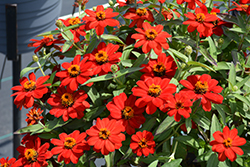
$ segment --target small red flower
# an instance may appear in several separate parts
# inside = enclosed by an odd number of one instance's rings
[[[71,63],[65,62],[62,65],[62,66],[65,70],[56,73],[57,78],[58,77],[60,77],[61,81],[61,86],[67,86],[73,91],[77,90],[79,84],[83,84],[85,82],[93,75],[92,68],[92,63],[90,62],[86,62],[87,60],[87,58],[85,58],[81,61],[80,62],[81,56],[82,55],[77,55]],[[94,83],[90,83],[86,85],[89,86],[90,86]]]
[[[119,5],[119,7],[121,7],[125,6],[129,4],[134,4],[136,0],[116,0],[116,1]],[[143,2],[142,1],[138,1],[137,4],[143,4]]]
[[[166,56],[166,54],[165,53],[161,53],[158,57],[157,59],[150,59],[148,63],[149,64],[143,64],[142,67],[145,67],[141,70],[139,71],[144,72],[146,73],[141,76],[142,81],[148,77],[156,77],[167,78],[172,79],[170,78],[174,77],[175,73],[177,69],[176,63],[175,63],[174,59],[170,56]]]
[[[194,10],[196,6],[196,2],[197,4],[201,4],[202,3],[198,0],[177,0],[177,4],[181,4],[185,2],[188,3],[188,8]]]
[[[161,107],[166,101],[169,96],[171,96],[171,94],[175,93],[176,89],[176,85],[168,83],[170,82],[170,79],[166,78],[162,79],[158,77],[154,77],[156,78],[148,78],[144,80],[145,81],[139,80],[136,84],[139,86],[137,87],[132,88],[133,95],[135,96],[139,96],[140,98],[136,100],[135,105],[140,108],[146,106],[146,110],[147,114],[152,114],[156,111],[157,107]]]
[[[142,51],[145,53],[147,53],[151,51],[152,48],[157,55],[158,55],[162,53],[162,47],[167,50],[169,47],[168,43],[166,38],[168,38],[172,36],[166,32],[162,31],[163,30],[163,26],[162,25],[158,25],[155,27],[151,26],[148,22],[144,22],[146,23],[143,23],[143,29],[140,28],[136,28],[135,30],[140,33],[134,34],[130,37],[140,41],[136,42],[135,47],[137,48],[141,46],[142,46]]]
[[[71,162],[75,164],[77,164],[80,157],[83,155],[85,150],[89,150],[90,148],[86,141],[85,142],[86,134],[85,132],[80,133],[80,131],[76,130],[75,131],[68,135],[65,133],[61,133],[59,136],[60,139],[53,139],[52,138],[51,143],[55,145],[57,147],[51,148],[53,149],[51,151],[53,155],[55,155],[59,154],[57,159],[59,163],[60,162],[64,160],[65,164],[69,164]]]
[[[128,96],[130,97],[128,99],[125,93],[121,93],[120,95],[113,98],[113,100],[106,105],[107,108],[110,112],[110,116],[115,119],[121,121],[123,126],[125,127],[126,131],[129,135],[133,135],[131,134],[135,133],[135,128],[140,128],[141,124],[142,124],[145,122],[145,118],[142,113],[144,112],[144,108],[137,108],[135,105],[136,97],[132,95]]]
[[[85,55],[84,55],[92,65],[93,71],[94,74],[103,75],[109,73],[107,72],[111,72],[111,65],[113,64],[117,64],[115,63],[120,62],[120,59],[119,59],[122,55],[122,53],[121,52],[117,52],[119,48],[119,45],[115,45],[111,43],[110,42],[107,46],[104,42],[101,42],[97,47],[97,48],[92,51],[93,52]]]
[[[218,104],[221,104],[223,100],[223,96],[218,94],[219,93],[224,89],[220,86],[217,86],[218,82],[217,80],[213,79],[211,79],[211,76],[207,74],[202,74],[204,75],[192,75],[187,77],[187,80],[181,80],[180,83],[187,88],[181,91],[183,91],[192,99],[194,99],[194,101],[198,99],[201,99],[201,103],[204,110],[206,111],[210,111],[211,109],[211,102]]]
[[[25,121],[27,122],[28,126],[36,124],[41,120],[43,119],[43,115],[42,117],[41,115],[43,111],[43,110],[40,109],[42,108],[38,108],[38,109],[34,107],[35,108],[30,109],[28,113],[26,114],[27,118]]]
[[[148,156],[151,152],[152,155],[155,151],[155,148],[153,147],[157,146],[155,144],[154,137],[151,132],[144,130],[143,132],[139,131],[134,135],[132,135],[131,140],[130,148],[132,149],[133,153],[137,154],[137,156],[142,156],[142,153],[144,156]]]
[[[5,158],[1,158],[0,161],[0,167],[14,167],[13,163],[14,164],[16,160],[15,158],[8,159],[10,158],[8,156],[5,160]]]
[[[236,160],[237,156],[236,154],[241,155],[245,154],[244,153],[241,148],[238,147],[241,146],[245,144],[246,142],[245,138],[240,137],[236,134],[238,134],[238,130],[235,128],[231,130],[227,127],[229,126],[225,126],[223,129],[223,133],[219,131],[214,132],[213,135],[213,136],[215,140],[211,141],[210,144],[212,147],[212,151],[217,152],[218,152],[218,157],[219,161],[224,161],[226,160],[226,156],[232,162]]]
[[[41,99],[45,93],[46,94],[48,91],[49,90],[45,87],[51,85],[50,83],[46,84],[42,84],[49,79],[49,76],[45,76],[39,77],[36,81],[36,77],[34,73],[33,72],[29,74],[29,81],[28,78],[24,77],[21,79],[20,80],[20,84],[22,85],[12,87],[11,90],[13,90],[18,91],[14,93],[10,96],[16,96],[16,98],[14,100],[14,104],[18,106],[16,107],[21,109],[20,110],[22,109],[22,106],[24,106],[24,108],[28,108],[32,107],[34,103],[34,99]]]
[[[86,21],[86,30],[89,30],[95,28],[96,30],[97,35],[101,35],[104,33],[104,29],[107,25],[112,27],[117,26],[119,25],[119,21],[111,18],[116,16],[120,13],[116,12],[113,12],[113,9],[109,8],[108,7],[105,11],[104,8],[102,5],[98,5],[96,9],[96,11],[94,11],[87,9],[84,11],[90,16],[86,16],[82,19]]]
[[[188,29],[187,27],[188,32],[192,32],[196,30],[200,33],[200,37],[204,36],[205,37],[211,36],[212,34],[212,29],[214,26],[211,22],[215,21],[217,20],[217,16],[209,14],[205,5],[203,5],[199,8],[196,8],[195,10],[195,14],[190,12],[187,13],[189,14],[184,14],[188,19],[188,20],[183,22],[184,25],[188,25],[189,23]]]
[[[52,153],[49,151],[48,151],[50,144],[48,143],[41,145],[41,141],[40,138],[36,138],[36,140],[34,141],[32,140],[26,143],[25,142],[25,146],[19,146],[17,149],[17,150],[20,154],[17,161],[16,161],[14,165],[17,167],[44,167],[48,166],[48,163],[46,161],[46,160],[51,158],[52,157]]]
[[[101,152],[104,155],[108,155],[110,151],[111,152],[115,151],[115,149],[119,149],[122,145],[122,141],[126,140],[125,139],[125,136],[122,132],[125,130],[121,123],[121,122],[114,120],[115,119],[110,120],[107,118],[103,118],[102,120],[99,118],[97,118],[96,125],[93,126],[88,130],[86,132],[89,136],[87,139],[88,144],[91,146],[93,146],[93,150],[97,152]]]
[[[162,12],[163,17],[164,15],[165,20],[171,20],[173,17],[173,21],[175,19],[174,17],[174,13],[178,18],[181,16],[179,12],[178,13],[177,9],[172,9],[172,12],[169,8],[168,10],[163,9]]]
[[[244,12],[248,15],[250,15],[250,5],[245,4],[248,3],[250,3],[250,1],[248,0],[249,1],[245,0],[241,0],[239,5],[238,3],[237,5],[237,3],[233,1],[234,4],[233,5],[237,7],[229,10],[227,11],[229,12],[235,10],[239,11],[243,11]]]
[[[129,27],[131,28],[135,26],[136,24],[138,28],[142,28],[142,24],[144,23],[144,20],[146,20],[150,22],[153,22],[154,20],[153,14],[152,13],[149,9],[145,8],[140,8],[136,9],[134,8],[130,8],[127,13],[123,14],[124,18],[128,19],[133,20],[130,24]]]
[[[58,118],[61,116],[62,116],[63,120],[66,121],[70,118],[68,117],[75,119],[73,118],[81,119],[84,115],[84,113],[85,109],[90,107],[89,103],[86,101],[84,100],[86,100],[88,96],[87,95],[83,90],[79,90],[75,92],[67,88],[66,90],[65,87],[59,87],[57,90],[57,94],[52,94],[50,98],[49,98],[47,102],[52,106],[52,109],[50,110],[50,114],[53,115]]]

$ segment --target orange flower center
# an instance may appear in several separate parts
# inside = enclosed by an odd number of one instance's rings
[[[96,12],[96,18],[98,21],[103,20],[105,20],[106,16],[105,12],[103,11],[98,11],[100,12]]]
[[[138,142],[138,143],[141,148],[145,148],[148,147],[147,142],[148,141],[144,138],[142,139]]]
[[[147,12],[146,8],[139,8],[136,10],[136,14],[139,16],[144,16],[148,13]]]
[[[183,109],[184,107],[182,102],[178,101],[177,101],[175,105],[175,108],[178,109]]]
[[[202,3],[205,4],[206,0],[202,0]]]
[[[71,137],[67,137],[66,139],[65,137],[64,147],[67,149],[72,149],[76,144],[76,140],[75,139]]]
[[[72,106],[74,102],[73,95],[69,93],[64,93],[61,97],[61,101],[62,99],[61,103],[66,107],[71,107]]]
[[[54,40],[53,35],[49,35],[45,36],[42,37],[52,40]]]
[[[75,25],[81,23],[81,20],[78,18],[72,18],[67,22],[71,25]]]
[[[226,138],[228,139],[225,139],[223,143],[226,148],[228,148],[232,146],[232,139],[230,138]]]
[[[150,30],[146,30],[145,35],[146,35],[146,39],[149,40],[153,40],[157,37],[158,33],[154,30],[156,29],[148,29]]]
[[[240,5],[242,9],[243,8],[244,10],[248,10],[247,9],[249,5],[245,4],[244,5]]]
[[[105,128],[101,128],[99,134],[99,138],[101,138],[105,140],[109,138],[108,137],[110,136],[110,131]]]
[[[97,51],[99,52],[95,54],[95,58],[98,64],[102,65],[103,64],[107,62],[108,62],[108,55],[106,51],[100,50],[101,51]]]
[[[9,163],[6,162],[6,163],[0,165],[0,167],[9,167]]]
[[[75,77],[79,75],[80,73],[80,66],[76,65],[72,65],[68,68],[68,72],[71,77]]]
[[[127,120],[133,117],[134,115],[134,110],[129,106],[125,106],[125,107],[122,111],[123,117]]]
[[[195,89],[194,90],[196,94],[205,94],[206,93],[208,89],[208,85],[206,81],[205,80],[202,84],[202,81],[197,81],[197,83],[195,85]]]
[[[153,66],[153,69],[154,75],[160,77],[165,75],[166,69],[165,65],[161,62],[159,62]]]
[[[28,162],[31,163],[38,161],[37,160],[38,155],[36,151],[33,149],[28,149],[26,150],[24,155]]]
[[[209,14],[217,16],[217,13],[216,12],[212,12]]]
[[[199,23],[203,23],[205,21],[206,17],[203,13],[198,13],[196,16],[196,21],[201,22]]]
[[[158,97],[161,93],[161,89],[160,85],[151,84],[153,85],[149,86],[148,95],[155,97]]]
[[[23,86],[26,92],[27,91],[31,91],[35,89],[36,89],[36,82],[35,82],[31,80],[30,81],[26,81]]]

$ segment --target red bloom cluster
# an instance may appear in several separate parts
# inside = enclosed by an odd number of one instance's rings
[[[16,160],[15,158],[8,159],[10,158],[8,156],[5,160],[5,158],[1,158],[0,161],[0,167],[14,167],[14,164]]]

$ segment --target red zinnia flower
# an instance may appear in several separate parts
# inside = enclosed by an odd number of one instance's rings
[[[49,145],[50,147],[49,143],[46,143],[41,146],[41,142],[40,138],[36,138],[36,140],[34,141],[30,141],[26,143],[25,142],[25,146],[19,146],[17,149],[17,150],[20,154],[17,161],[16,161],[14,165],[18,167],[41,167],[39,166],[44,167],[48,166],[48,164],[46,161],[46,159],[50,159],[52,156],[52,154],[49,150],[48,152]]]
[[[188,20],[183,22],[184,25],[188,25],[189,23],[188,29],[187,27],[188,32],[192,32],[196,30],[200,33],[200,37],[204,36],[205,37],[211,36],[212,34],[212,29],[214,26],[211,22],[215,21],[217,20],[217,16],[209,14],[205,5],[203,5],[199,8],[196,8],[195,10],[195,14],[190,12],[187,13],[189,14],[183,14],[188,18],[189,18]]]
[[[119,7],[121,7],[125,6],[129,4],[134,4],[135,2],[135,0],[116,0],[116,1],[119,5]],[[138,1],[137,4],[143,4],[143,2],[142,1]]]
[[[62,67],[66,70],[61,71],[56,73],[56,76],[61,78],[61,86],[68,86],[73,91],[77,90],[79,84],[83,84],[85,82],[89,79],[90,79],[90,76],[93,75],[92,68],[92,63],[90,62],[86,62],[87,60],[87,58],[85,58],[81,61],[80,62],[81,56],[82,55],[77,55],[71,63],[65,62],[62,65]],[[89,86],[90,86],[94,83],[90,83],[86,85]]]
[[[233,1],[234,4],[232,5],[236,6],[236,8],[230,9],[228,12],[235,10],[240,11],[246,12],[247,15],[250,15],[250,5],[245,4],[248,3],[250,3],[250,1],[248,0],[249,1],[245,0],[241,0],[239,5],[238,3],[237,5],[237,3]]]
[[[24,77],[21,79],[20,80],[20,84],[22,85],[12,87],[11,90],[13,90],[18,91],[14,93],[10,96],[16,96],[16,98],[14,100],[14,104],[17,105],[18,108],[22,109],[22,106],[24,106],[24,108],[29,108],[33,106],[35,97],[37,99],[38,99],[42,98],[44,94],[46,94],[48,91],[49,90],[45,87],[51,85],[50,83],[46,84],[42,84],[49,79],[49,76],[45,76],[39,77],[36,81],[36,77],[34,73],[33,72],[29,74],[29,81],[28,78]]]
[[[119,21],[111,18],[116,16],[120,13],[116,12],[113,12],[113,9],[109,8],[108,7],[105,11],[104,8],[102,5],[98,5],[96,9],[96,11],[94,11],[87,9],[84,11],[90,16],[86,16],[82,19],[86,20],[86,29],[89,30],[95,28],[96,30],[97,35],[101,35],[104,33],[104,29],[107,25],[112,27],[117,26],[119,25]]]
[[[159,55],[161,52],[162,54],[162,47],[167,50],[169,47],[168,43],[166,38],[168,38],[172,36],[166,32],[162,31],[163,30],[163,26],[162,25],[158,25],[155,27],[151,26],[148,22],[144,22],[146,23],[143,23],[143,29],[139,28],[136,28],[135,30],[140,33],[134,34],[133,34],[131,38],[138,39],[140,40],[133,46],[138,47],[142,46],[142,51],[145,53],[147,53],[151,51],[152,48],[156,54]]]
[[[211,79],[211,76],[207,74],[202,74],[204,75],[192,75],[187,77],[187,80],[181,80],[180,83],[187,88],[181,91],[183,91],[192,99],[194,99],[194,101],[198,99],[201,99],[201,103],[204,110],[206,111],[210,111],[211,109],[211,102],[218,104],[221,104],[223,100],[223,96],[218,94],[219,93],[224,89],[220,86],[217,86],[218,82],[217,80],[213,79]]]
[[[28,111],[30,112],[26,114],[27,118],[25,121],[27,122],[28,126],[36,124],[42,119],[43,119],[43,115],[42,117],[41,115],[43,111],[43,110],[40,109],[42,108],[38,108],[38,109],[34,107],[35,108],[33,108]]]
[[[144,130],[143,132],[139,131],[134,135],[132,135],[131,140],[130,148],[132,149],[133,153],[136,153],[138,157],[139,156],[142,156],[142,153],[144,156],[148,156],[150,152],[152,155],[155,151],[155,148],[153,147],[157,146],[155,144],[154,137],[151,132]]]
[[[130,8],[128,12],[123,15],[124,17],[124,18],[128,19],[133,20],[130,24],[129,27],[131,28],[135,26],[136,24],[138,28],[142,28],[142,23],[143,25],[144,20],[146,20],[153,23],[154,19],[153,15],[151,11],[145,8],[138,8],[137,10],[134,8]]]
[[[69,164],[71,162],[75,164],[77,164],[80,157],[84,154],[84,150],[89,150],[90,148],[86,141],[85,142],[86,134],[87,133],[83,132],[81,134],[79,130],[75,130],[75,131],[68,135],[65,133],[63,133],[59,134],[60,141],[59,139],[52,139],[51,142],[53,144],[56,146],[51,151],[53,155],[55,155],[59,154],[58,157],[58,162],[60,162],[64,160],[65,164]]]
[[[193,105],[193,104],[190,99],[185,94],[181,93],[176,93],[173,97],[173,95],[168,97],[167,103],[162,106],[161,109],[164,112],[169,112],[167,113],[170,117],[171,116],[175,115],[174,116],[175,121],[179,122],[182,115],[185,118],[189,118],[190,116],[191,111],[192,111],[190,107]]]
[[[28,44],[28,47],[37,47],[34,52],[35,53],[36,53],[43,47],[53,47],[58,50],[62,49],[58,46],[55,44],[61,44],[65,42],[61,36],[57,39],[54,39],[53,35],[49,35],[47,36],[43,36],[43,39],[40,40],[34,39],[29,40],[34,42]]]
[[[194,10],[196,6],[196,2],[197,4],[201,4],[202,3],[198,0],[177,0],[177,4],[181,4],[185,2],[188,3],[188,8]]]
[[[148,63],[149,64],[143,64],[142,67],[145,67],[141,70],[139,71],[144,72],[146,73],[141,76],[142,81],[148,77],[156,77],[167,78],[172,79],[170,78],[174,77],[175,73],[177,69],[176,63],[175,63],[174,59],[170,56],[166,56],[166,54],[165,53],[161,53],[158,57],[157,59],[150,59]]]
[[[163,3],[167,0],[157,0],[161,3]]]
[[[113,98],[113,100],[106,105],[108,110],[110,111],[110,116],[115,119],[117,120],[121,120],[122,124],[125,128],[127,133],[131,136],[134,132],[135,134],[135,128],[139,128],[145,121],[145,119],[142,113],[144,112],[144,108],[137,108],[135,105],[136,97],[132,95],[130,95],[128,99],[125,93],[121,93],[120,95]]]
[[[74,39],[73,37],[74,42],[79,42],[80,40],[80,36],[85,36],[86,34],[85,29],[85,25],[82,25],[74,29],[70,29],[70,30],[72,33],[74,37]],[[69,18],[65,20],[61,19],[58,20],[61,20],[63,22],[66,27],[78,24],[81,24],[82,22],[80,18],[78,17],[74,17],[76,18]]]
[[[172,84],[169,84],[170,80],[171,79],[166,78],[162,79],[158,77],[154,77],[156,78],[148,78],[144,80],[145,81],[139,80],[136,84],[139,86],[137,87],[132,88],[133,95],[135,96],[139,96],[140,98],[136,100],[135,105],[140,108],[147,106],[146,109],[147,114],[152,114],[156,111],[157,107],[159,107],[163,105],[167,99],[171,94],[175,93],[176,89],[176,85]]]
[[[107,118],[103,118],[102,120],[99,118],[97,118],[96,125],[93,126],[88,130],[86,132],[89,136],[87,139],[88,144],[91,146],[93,146],[93,150],[97,152],[100,152],[104,155],[108,155],[110,151],[111,152],[115,151],[115,149],[119,149],[122,145],[122,141],[126,140],[125,139],[125,135],[120,132],[123,132],[125,130],[121,123],[121,122],[114,120],[115,119],[110,120]]]
[[[0,161],[0,167],[12,167],[12,164],[13,166],[14,167],[13,163],[14,165],[14,162],[17,160],[14,158],[9,159],[9,158],[8,156],[5,160],[5,158],[1,158]]]
[[[93,67],[93,70],[94,74],[103,75],[109,73],[107,72],[111,72],[111,65],[114,64],[115,64],[121,60],[119,59],[122,55],[122,53],[116,51],[119,49],[119,45],[115,45],[111,43],[110,43],[106,46],[107,45],[103,42],[101,42],[97,47],[97,48],[92,51],[93,52],[85,55],[83,56],[87,57],[88,61],[92,63]]]
[[[237,156],[236,154],[243,155],[244,153],[241,148],[237,147],[243,145],[246,143],[246,139],[238,136],[238,130],[235,128],[231,130],[227,127],[229,126],[225,126],[223,129],[223,133],[219,131],[214,132],[213,135],[213,136],[215,140],[211,141],[210,144],[212,147],[212,151],[217,152],[218,152],[218,157],[219,161],[224,161],[226,160],[226,156],[232,162],[236,160]]]
[[[70,118],[68,117],[80,119],[81,118],[84,116],[84,111],[85,109],[90,107],[89,103],[86,101],[85,101],[87,98],[88,97],[83,90],[81,90],[74,92],[72,90],[68,89],[66,91],[65,87],[59,87],[57,90],[57,94],[52,94],[50,98],[49,98],[47,102],[52,106],[52,109],[50,110],[50,114],[53,115],[58,118],[61,116],[62,116],[63,120],[66,121]]]
[[[177,9],[172,9],[172,12],[169,8],[168,10],[163,9],[162,12],[163,17],[164,15],[165,20],[171,20],[173,17],[173,21],[175,19],[173,13],[175,13],[175,15],[179,18],[181,16],[179,12],[178,13]]]

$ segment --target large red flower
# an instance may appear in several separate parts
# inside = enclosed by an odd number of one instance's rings
[[[218,152],[218,157],[219,161],[225,161],[227,156],[230,161],[235,161],[237,157],[237,155],[235,154],[243,155],[244,153],[241,148],[237,147],[244,145],[246,142],[245,138],[240,137],[236,134],[238,134],[238,130],[235,128],[231,130],[227,127],[229,126],[225,126],[223,129],[223,133],[219,131],[214,132],[213,135],[213,136],[215,140],[211,141],[210,144],[212,147],[212,151],[217,152]]]
[[[170,56],[166,56],[166,54],[165,53],[161,53],[158,57],[157,59],[150,59],[148,63],[149,64],[143,64],[142,67],[145,67],[141,70],[139,71],[144,72],[146,73],[141,76],[142,81],[148,77],[156,77],[167,78],[172,79],[170,78],[174,77],[175,73],[177,69],[176,63],[175,63],[174,59]]]
[[[19,146],[17,149],[17,150],[20,154],[17,161],[16,161],[14,165],[17,167],[44,167],[48,166],[48,163],[46,161],[46,160],[51,158],[52,157],[52,153],[49,151],[48,151],[50,144],[48,143],[41,145],[41,142],[40,138],[36,138],[33,142],[33,140],[28,141],[30,142],[25,143],[25,146]]]
[[[101,42],[97,47],[97,48],[92,51],[94,52],[85,55],[89,61],[90,62],[92,63],[93,67],[93,72],[94,74],[103,75],[109,73],[107,72],[111,72],[111,65],[114,64],[115,64],[121,60],[119,59],[122,55],[122,53],[121,52],[117,52],[119,48],[119,45],[115,45],[111,43],[110,43],[106,46],[107,45],[103,42]]]
[[[162,25],[158,25],[154,27],[152,26],[147,22],[143,23],[143,29],[139,28],[136,28],[135,30],[140,33],[134,34],[130,37],[140,41],[136,42],[135,47],[139,47],[142,46],[142,51],[145,53],[147,53],[151,51],[152,48],[156,54],[159,55],[161,52],[162,54],[162,47],[167,50],[169,47],[168,43],[166,38],[168,38],[172,36],[166,32],[162,31],[163,30],[163,26]]]
[[[61,133],[59,136],[60,139],[52,139],[51,142],[53,144],[56,146],[51,151],[53,155],[55,155],[59,154],[58,157],[58,162],[60,162],[64,160],[65,164],[69,164],[71,162],[75,164],[77,164],[79,159],[84,153],[85,150],[89,150],[90,148],[86,141],[85,142],[86,134],[87,133],[83,132],[81,134],[79,130],[75,130],[75,131],[68,135],[65,133]]]
[[[71,63],[65,62],[62,65],[62,66],[65,70],[56,73],[57,78],[58,77],[60,77],[61,81],[61,86],[68,86],[73,91],[77,90],[79,84],[82,84],[88,80],[93,74],[92,68],[92,63],[90,62],[86,62],[87,60],[87,58],[85,58],[81,61],[80,62],[81,56],[82,55],[77,55]],[[94,83],[90,83],[86,85],[89,86],[90,86]]]
[[[110,120],[107,118],[103,118],[102,120],[99,118],[97,118],[96,125],[93,126],[88,130],[86,132],[89,136],[87,139],[87,141],[90,146],[93,146],[93,150],[97,152],[101,152],[104,155],[108,155],[110,151],[111,152],[115,151],[115,149],[119,149],[122,145],[122,141],[126,140],[125,139],[125,135],[120,132],[122,132],[126,129],[124,127],[121,123],[121,122],[114,120],[115,119]]]
[[[157,107],[161,107],[163,104],[171,94],[175,93],[176,89],[176,85],[168,83],[170,82],[170,79],[166,78],[162,79],[158,77],[154,77],[156,78],[148,78],[144,80],[145,81],[139,80],[137,83],[138,87],[136,87],[132,88],[133,95],[136,96],[140,97],[140,98],[136,100],[135,105],[140,108],[146,106],[146,110],[147,114],[152,114],[156,111]]]
[[[157,146],[155,144],[154,137],[151,132],[145,130],[142,132],[138,131],[136,134],[131,137],[131,141],[130,148],[132,149],[133,153],[136,153],[138,157],[139,156],[142,156],[142,153],[144,156],[148,156],[150,152],[152,155],[155,151],[155,148],[153,147]]]
[[[110,116],[115,119],[121,121],[123,126],[125,127],[126,131],[129,135],[133,135],[131,134],[135,133],[135,128],[139,128],[145,121],[145,118],[142,113],[144,112],[144,108],[139,108],[135,106],[136,97],[132,95],[128,96],[130,97],[128,99],[125,93],[122,93],[118,96],[114,97],[112,101],[108,103],[106,107],[110,112]]]
[[[196,8],[195,11],[195,13],[188,12],[188,14],[184,14],[188,19],[188,20],[183,22],[183,24],[188,25],[189,23],[188,29],[187,27],[188,32],[192,32],[196,30],[200,33],[200,37],[204,36],[205,37],[211,36],[212,34],[212,29],[214,26],[211,22],[215,21],[217,20],[217,16],[209,14],[206,6],[204,5],[203,4],[200,8]]]
[[[136,24],[138,28],[142,28],[142,24],[144,23],[144,20],[146,20],[150,22],[153,22],[154,20],[153,14],[152,13],[149,9],[145,8],[140,8],[136,9],[134,8],[130,8],[127,13],[123,14],[124,18],[128,19],[133,20],[130,24],[129,27],[131,28],[135,26]]]
[[[49,91],[48,90],[46,87],[46,86],[50,86],[52,84],[42,84],[49,79],[49,76],[45,76],[39,77],[36,81],[36,77],[34,73],[33,72],[29,74],[29,81],[28,78],[24,77],[21,79],[20,80],[20,84],[22,85],[12,87],[11,90],[13,90],[18,91],[14,93],[10,96],[16,96],[16,98],[14,100],[14,104],[17,105],[18,108],[22,109],[22,106],[24,106],[24,108],[29,108],[33,106],[35,97],[37,99],[38,99],[42,98],[44,94],[45,94]]]
[[[65,89],[65,87],[59,87],[56,94],[52,94],[50,98],[47,101],[52,107],[51,111],[50,109],[50,114],[53,115],[58,118],[61,116],[62,116],[63,120],[66,121],[70,118],[69,117],[74,119],[75,118],[79,119],[83,117],[85,109],[90,107],[89,103],[86,100],[88,96],[83,90],[81,90],[74,92],[69,89]]]
[[[94,11],[87,9],[84,11],[90,16],[86,16],[82,19],[86,21],[86,30],[89,30],[95,28],[96,30],[97,35],[101,35],[104,33],[104,29],[107,25],[112,27],[117,26],[119,25],[119,21],[111,18],[116,16],[120,13],[116,12],[113,12],[113,9],[109,8],[108,7],[105,11],[104,8],[102,5],[98,5],[96,9],[96,11]]]
[[[8,159],[10,158],[8,156],[5,160],[5,158],[1,158],[0,161],[0,167],[14,167],[14,165],[13,165],[16,160],[15,158]]]
[[[170,117],[171,116],[175,115],[174,116],[175,121],[179,122],[182,115],[184,118],[188,118],[190,117],[191,109],[192,104],[193,104],[188,96],[183,93],[176,93],[173,97],[173,95],[168,97],[167,103],[162,106],[161,109],[164,112],[169,112],[167,113]]]
[[[219,93],[224,89],[220,86],[217,86],[218,82],[217,80],[213,79],[211,79],[211,76],[207,74],[202,74],[204,75],[192,75],[187,77],[187,80],[181,80],[180,83],[187,88],[181,91],[183,91],[192,99],[194,99],[194,101],[198,99],[201,99],[201,103],[204,110],[206,111],[210,111],[211,109],[211,102],[218,104],[221,104],[223,100],[223,96],[218,94]]]

